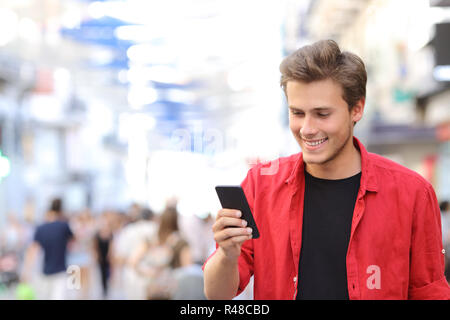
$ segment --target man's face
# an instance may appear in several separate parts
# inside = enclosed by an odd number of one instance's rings
[[[330,79],[308,83],[293,81],[288,81],[286,89],[287,97],[289,108],[289,122],[291,131],[299,144],[302,150],[304,162],[308,164],[319,165],[326,164],[343,154],[351,147],[353,132],[353,123],[361,120],[364,104],[363,98],[350,112],[347,102],[342,97],[342,89],[340,85]]]

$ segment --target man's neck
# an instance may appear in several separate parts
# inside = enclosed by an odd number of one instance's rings
[[[323,164],[306,164],[306,171],[313,176],[318,178],[332,180],[344,179],[355,175],[361,172],[361,156],[359,150],[353,145],[353,141],[351,141],[351,144],[345,147],[345,150],[341,153],[334,159],[330,161]]]
[[[50,223],[51,222],[59,221],[61,218],[60,216],[54,213],[51,212],[47,215],[46,220],[46,221]]]

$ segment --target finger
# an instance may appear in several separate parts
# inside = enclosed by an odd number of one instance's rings
[[[215,241],[220,244],[222,242],[233,237],[242,236],[247,236],[252,233],[251,228],[227,228],[215,233],[214,236]]]
[[[217,220],[222,217],[232,217],[239,218],[243,215],[242,214],[239,210],[233,209],[229,209],[226,208],[219,210],[217,216],[216,215],[216,220]]]
[[[229,247],[231,247],[237,244],[241,244],[248,240],[250,240],[252,237],[251,233],[250,235],[238,236],[233,237],[221,242],[220,246],[225,249]]]
[[[253,229],[249,228],[226,228],[221,231],[215,233],[214,236],[214,240],[218,243],[233,237],[243,236],[247,236],[251,234]]]
[[[248,234],[250,235],[241,236],[230,238],[231,241],[236,244],[239,244],[251,239],[252,238],[252,234]]]
[[[216,232],[221,230],[227,227],[247,227],[247,223],[244,219],[225,217],[223,217],[219,219],[214,223],[212,228],[213,232]]]

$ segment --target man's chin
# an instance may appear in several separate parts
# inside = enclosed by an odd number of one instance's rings
[[[314,165],[319,165],[323,164],[327,162],[326,158],[322,157],[310,156],[304,153],[303,154],[303,161],[305,164]]]

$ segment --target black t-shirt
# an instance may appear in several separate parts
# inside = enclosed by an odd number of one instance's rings
[[[349,299],[347,284],[346,265],[346,255],[350,237],[352,217],[360,182],[361,173],[348,178],[336,180],[327,180],[314,177],[305,171],[305,190],[302,235],[302,245],[300,255],[298,279],[298,290],[297,299],[344,300]]]
[[[67,222],[61,221],[53,221],[55,222],[46,223],[38,227],[35,232],[34,239],[42,248],[44,252],[44,260],[43,273],[48,275],[66,271],[66,255],[67,245],[69,241],[73,236],[73,234]]]

